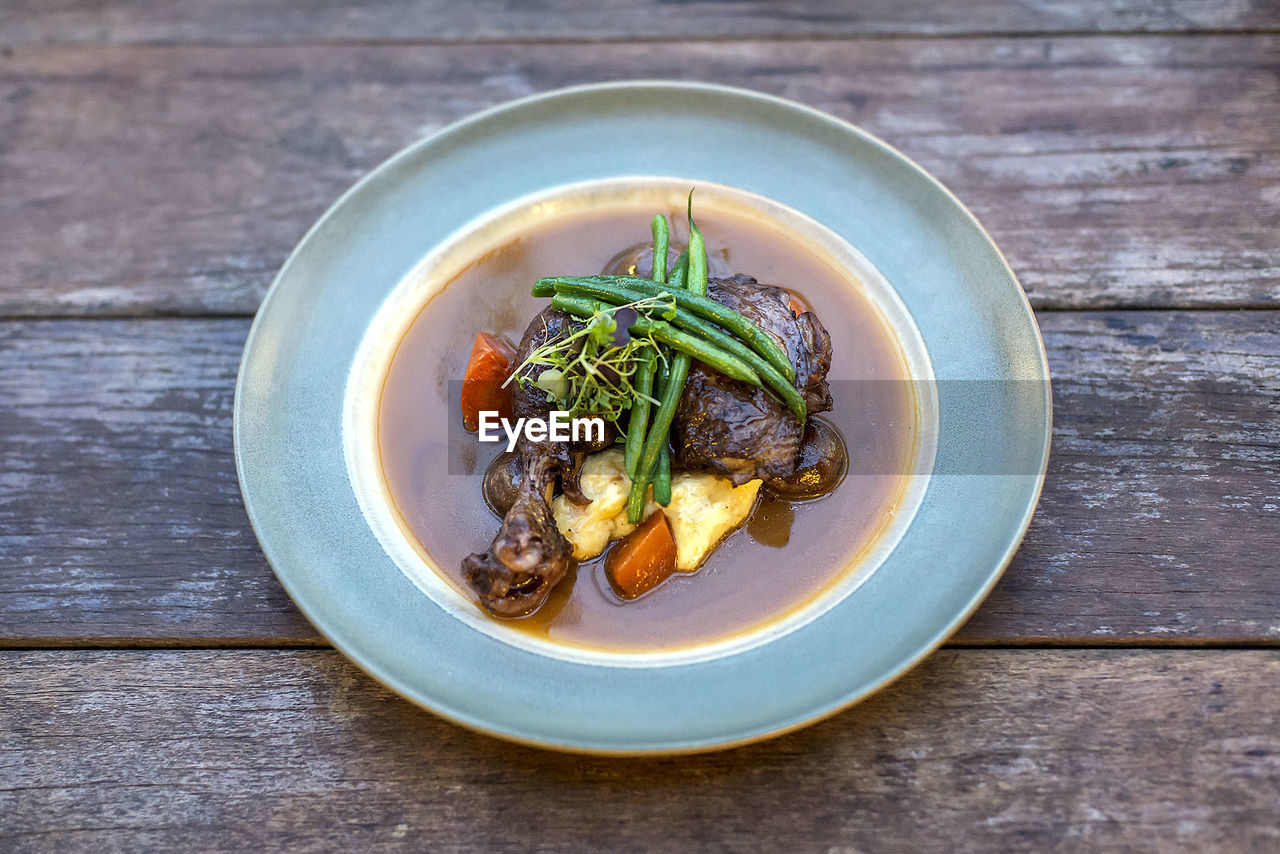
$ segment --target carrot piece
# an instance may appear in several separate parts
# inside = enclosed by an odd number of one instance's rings
[[[510,388],[502,387],[510,373],[515,351],[504,339],[480,331],[476,336],[463,380],[461,391],[461,408],[465,429],[475,432],[479,426],[479,412],[484,411],[498,411],[501,417],[511,418],[512,413]]]
[[[650,590],[671,576],[675,569],[677,551],[670,524],[661,510],[657,510],[608,552],[605,565],[606,572],[616,591],[624,598],[634,598]]]

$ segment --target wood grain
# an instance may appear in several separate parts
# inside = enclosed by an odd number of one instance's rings
[[[5,324],[0,335],[0,449],[0,623],[5,637],[54,636],[178,639],[196,637],[315,638],[314,630],[299,616],[262,557],[240,501],[231,442],[231,417],[236,370],[248,323],[240,320],[132,323],[104,322]]]
[[[650,76],[713,80],[784,95],[851,119],[903,149],[953,188],[991,230],[1039,308],[1280,306],[1280,137],[1279,35],[1262,36],[912,39],[833,41],[290,47],[14,48],[0,52],[0,256],[0,316],[251,313],[286,254],[323,209],[362,173],[409,142],[483,106],[572,83]]]
[[[1040,316],[1055,381],[1055,448],[1042,502],[1024,547],[996,591],[958,638],[964,643],[1280,641],[1280,385],[1280,313],[1256,312],[1047,313]],[[248,322],[237,319],[166,320],[20,321],[0,324],[0,480],[0,637],[10,645],[133,641],[155,643],[319,642],[312,629],[291,607],[258,550],[238,495],[231,445],[232,387]]]
[[[254,850],[559,850],[1022,851],[1173,850],[1262,852],[1280,845],[1280,659],[1276,651],[1033,651],[945,650],[877,697],[829,721],[772,742],[718,754],[658,760],[623,760],[565,756],[509,745],[445,723],[388,694],[331,651],[12,652],[0,654],[0,723],[7,735],[0,747],[0,843],[7,851]]]
[[[426,41],[430,42],[553,39],[632,39],[734,37],[825,37],[914,34],[1100,32],[1165,32],[1280,29],[1280,7],[1272,0],[1180,0],[1172,3],[1155,0],[1080,0],[1067,4],[1050,0],[980,0],[958,4],[938,4],[920,0],[866,0],[858,3],[763,0],[602,0],[551,0],[534,4],[481,0],[455,4],[444,0],[379,0],[357,4],[318,3],[284,0],[267,5],[249,0],[188,0],[179,4],[153,0],[134,0],[104,5],[94,0],[63,0],[57,4],[35,0],[9,0],[0,44],[148,43],[271,43],[357,41]]]
[[[1039,637],[1041,625],[1053,624],[1047,638],[1114,639],[1265,639],[1280,643],[1280,383],[1280,314],[1124,312],[1086,315],[1040,314],[1054,390],[1054,437],[1049,471],[1037,514],[1023,546],[997,589],[962,632],[961,641],[985,642],[1008,636]]]

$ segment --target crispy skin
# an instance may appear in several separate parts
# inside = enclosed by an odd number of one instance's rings
[[[695,360],[675,416],[674,429],[675,462],[682,468],[710,470],[728,476],[736,486],[753,479],[785,477],[796,471],[803,435],[803,427],[785,405],[767,392],[748,383],[729,378]],[[796,386],[804,398],[809,414],[829,410],[832,404],[826,377],[831,361],[830,336],[812,311],[794,316],[785,290],[757,283],[752,277],[736,276],[726,279],[712,279],[707,296],[753,320],[784,348],[796,370]]]
[[[462,561],[462,575],[479,596],[483,606],[497,616],[514,617],[529,613],[539,607],[572,565],[572,547],[557,528],[546,495],[552,479],[552,460],[546,454],[521,455],[525,468],[519,494],[504,519],[500,530],[487,551],[470,555]]]

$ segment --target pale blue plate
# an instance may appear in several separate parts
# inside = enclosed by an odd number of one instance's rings
[[[900,676],[957,629],[995,584],[1027,529],[1041,488],[1049,449],[1051,405],[1046,359],[1033,315],[1015,276],[975,218],[937,181],[883,142],[831,116],[767,95],[710,85],[644,82],[580,87],[528,98],[479,114],[405,150],[363,179],[333,206],[299,244],[273,284],[249,334],[235,397],[235,451],[244,501],[266,556],[297,605],[335,646],[388,687],[448,719],[505,738],[559,749],[606,753],[663,753],[721,748],[784,732],[838,711]],[[480,631],[420,591],[395,564],[366,520],[349,479],[343,439],[344,393],[363,336],[390,292],[456,229],[516,200],[563,185],[636,175],[676,176],[736,187],[777,201],[817,220],[861,252],[892,286],[919,332],[937,378],[937,452],[922,500],[891,553],[860,585],[814,620],[738,652],[671,665],[627,666],[541,654]]]

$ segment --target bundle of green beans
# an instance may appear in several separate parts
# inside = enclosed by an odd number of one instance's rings
[[[634,524],[642,519],[649,482],[654,482],[654,499],[665,507],[671,499],[669,448],[669,432],[691,365],[691,355],[677,349],[659,389],[659,407],[646,434],[638,457],[627,504],[628,521]],[[690,235],[687,253],[687,286],[690,291],[705,295],[707,287],[707,265],[704,241],[691,214],[692,192],[689,199],[688,220]],[[668,242],[666,218],[660,214],[653,219],[654,249],[653,269],[655,285],[662,285],[665,279]],[[674,347],[674,342],[669,338],[664,342],[656,329],[651,329],[654,339]],[[631,329],[639,331],[640,319]]]
[[[704,310],[702,303],[692,303],[687,299],[694,294],[668,286],[656,288],[650,280],[619,276],[555,277],[540,280],[534,291],[535,295],[579,298],[585,301],[617,306],[630,305],[661,296],[670,296],[677,306],[673,318],[654,317],[658,310],[638,305],[637,310],[643,316],[631,328],[634,332],[645,334],[734,378],[743,380],[771,392],[792,411],[803,424],[807,414],[803,398],[793,384],[794,370],[787,356],[765,332],[744,316],[703,297],[704,302],[717,308]],[[690,305],[698,305],[702,317],[686,309]],[[713,316],[716,322],[707,321],[706,316]]]
[[[549,297],[560,294],[584,297],[615,305],[625,305],[655,297],[665,296],[671,298],[676,307],[673,324],[701,336],[713,335],[717,326],[739,338],[762,359],[770,364],[789,381],[794,380],[794,369],[785,351],[762,329],[745,316],[706,297],[705,286],[700,294],[671,285],[659,285],[650,280],[631,276],[601,276],[583,277],[550,277],[539,280],[531,291],[534,296]]]
[[[671,499],[671,478],[668,434],[690,365],[690,355],[675,350],[674,341],[691,338],[664,322],[640,316],[628,331],[649,336],[658,346],[649,359],[638,367],[633,378],[636,395],[631,410],[625,441],[625,469],[632,483],[627,506],[629,522],[641,522],[648,488],[652,484],[655,501],[666,507]],[[609,303],[567,293],[556,293],[552,296],[551,307],[585,318],[593,317],[602,311],[610,311],[623,303]],[[653,237],[653,282],[660,285],[667,281],[666,258],[669,246],[669,227],[665,217],[657,214],[651,222]],[[682,253],[672,271],[683,280],[687,273],[687,253]],[[651,400],[655,395],[660,405],[650,425]],[[697,229],[690,216],[691,231]]]
[[[533,288],[533,295],[552,297],[552,307],[585,318],[622,306],[634,306],[639,316],[629,331],[636,335],[645,335],[658,344],[660,350],[637,369],[633,381],[637,394],[631,409],[625,441],[625,468],[633,484],[628,499],[628,520],[635,524],[641,520],[648,487],[653,484],[655,500],[664,506],[670,502],[671,488],[668,434],[694,358],[729,377],[751,383],[777,396],[804,424],[807,406],[793,384],[795,370],[786,354],[767,333],[748,318],[706,297],[709,271],[705,241],[692,216],[690,199],[688,219],[690,237],[688,249],[679,255],[669,274],[665,263],[669,245],[669,228],[665,217],[657,214],[652,221],[654,257],[652,280],[631,276],[553,277],[541,279]],[[653,306],[656,297],[668,297],[675,307],[661,310]],[[651,398],[659,402],[655,412]]]

